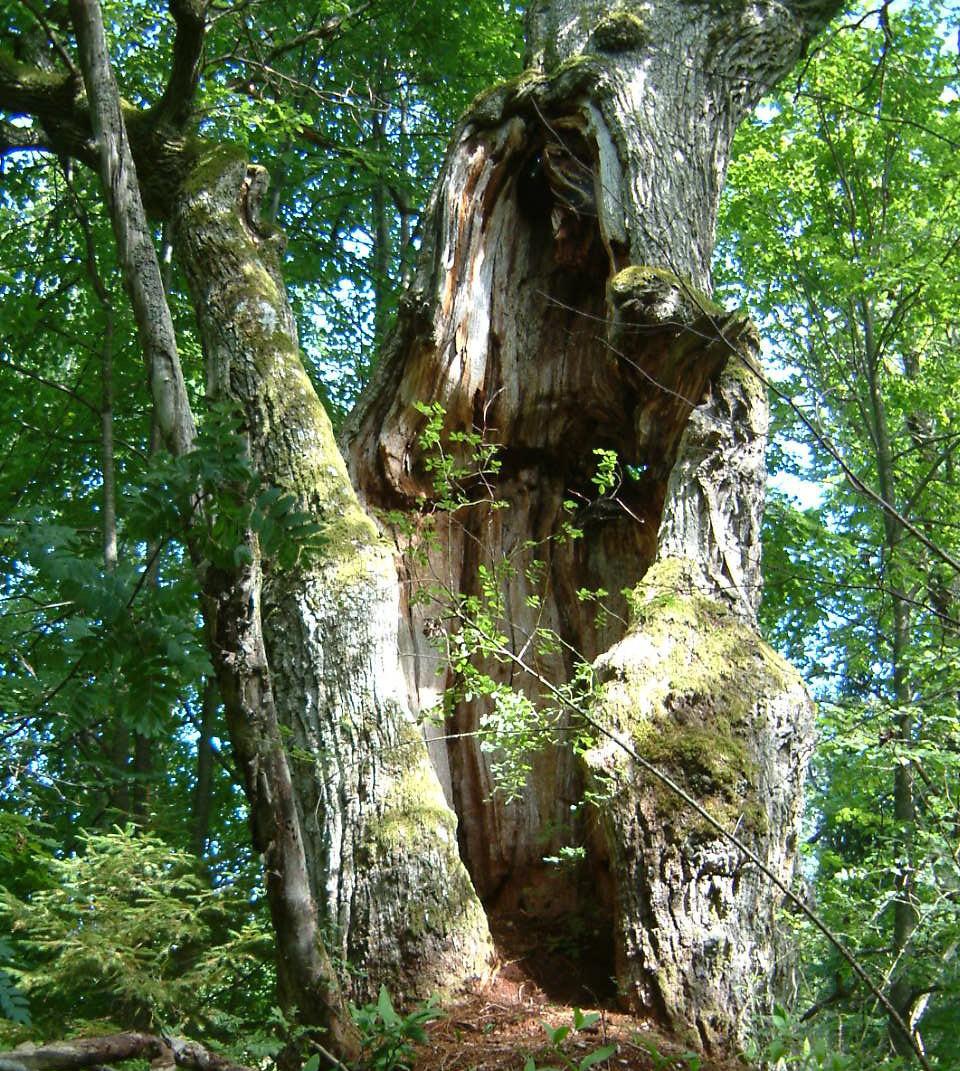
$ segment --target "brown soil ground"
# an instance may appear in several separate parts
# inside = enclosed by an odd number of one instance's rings
[[[735,1060],[716,1059],[695,1053],[662,1032],[654,1023],[612,1010],[613,1000],[597,998],[589,964],[580,958],[570,958],[544,944],[543,938],[524,927],[525,938],[518,937],[519,929],[501,924],[495,933],[502,960],[491,981],[462,1002],[445,1010],[445,1016],[428,1027],[429,1041],[418,1048],[413,1071],[522,1071],[528,1058],[532,1057],[538,1070],[574,1071],[585,1057],[603,1046],[616,1045],[616,1051],[607,1061],[597,1064],[594,1071],[745,1071],[745,1065]],[[573,1007],[600,1013],[600,1018],[590,1030],[571,1031],[562,1044],[562,1057],[550,1044],[544,1027],[573,1026]]]

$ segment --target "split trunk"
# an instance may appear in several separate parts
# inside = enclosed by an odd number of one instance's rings
[[[542,702],[540,680],[569,681],[583,662],[593,662],[600,684],[593,714],[611,734],[671,774],[786,881],[791,876],[813,711],[798,678],[756,635],[767,406],[753,326],[711,302],[709,269],[718,199],[735,127],[762,93],[784,74],[837,5],[534,3],[528,16],[529,70],[478,99],[456,131],[427,218],[421,265],[370,389],[343,434],[355,487],[399,548],[401,581],[401,647],[411,708],[434,712],[457,679],[437,658],[437,635],[450,628],[457,594],[474,594],[497,609],[497,627],[533,673],[506,657],[485,668],[492,676]],[[767,1002],[778,961],[773,918],[780,898],[740,854],[643,774],[609,738],[579,752],[561,742],[539,751],[523,798],[509,802],[496,789],[497,754],[477,744],[490,701],[447,702],[430,753],[458,822],[459,846],[475,886],[495,925],[540,926],[594,965],[590,984],[658,1016],[705,1048],[722,1049],[740,1038],[751,1011]],[[431,413],[444,414],[440,445],[450,455],[469,505],[439,513]],[[465,433],[498,445],[498,471],[473,475]],[[597,450],[616,452],[617,482],[596,491]],[[551,651],[536,639],[546,631],[560,640]],[[578,728],[573,717],[558,726],[560,738]],[[571,522],[584,533],[573,541],[562,534]],[[564,849],[580,863],[559,869]]]
[[[485,710],[477,700],[453,705],[427,751],[418,723],[452,681],[437,659],[436,638],[448,626],[446,597],[477,591],[483,566],[496,579],[508,643],[522,656],[539,627],[559,637],[559,652],[537,652],[536,673],[562,684],[582,661],[595,661],[601,683],[594,715],[613,734],[662,766],[703,801],[777,874],[791,874],[811,717],[803,687],[756,635],[767,406],[752,326],[711,302],[709,268],[717,203],[733,132],[746,110],[790,67],[836,5],[648,4],[640,7],[558,3],[533,7],[529,17],[530,71],[479,99],[456,131],[428,214],[420,267],[371,388],[345,431],[349,476],[306,376],[278,271],[279,238],[258,221],[264,174],[230,152],[214,151],[195,166],[174,209],[177,249],[189,277],[208,356],[211,392],[242,404],[255,468],[325,524],[324,551],[290,569],[257,557],[249,601],[227,612],[260,615],[271,691],[282,727],[313,894],[330,948],[363,972],[350,983],[359,997],[385,983],[409,997],[459,987],[488,970],[492,949],[485,916],[589,937],[579,949],[632,1009],[651,1011],[704,1048],[734,1045],[753,1006],[766,1000],[775,964],[774,892],[738,853],[641,775],[617,748],[550,746],[539,754],[522,800],[504,803],[475,732]],[[500,470],[483,481],[486,501],[440,517],[437,541],[419,545],[407,537],[438,496],[423,441],[427,407],[439,404],[446,436],[479,433],[499,446]],[[597,449],[615,452],[624,479],[597,500],[593,480]],[[578,867],[558,871],[543,859],[575,844],[587,848]],[[536,685],[504,664],[492,671],[538,701]],[[601,619],[581,590],[607,590],[612,612]],[[582,539],[559,539],[572,499]]]

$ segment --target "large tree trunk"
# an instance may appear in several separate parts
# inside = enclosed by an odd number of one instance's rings
[[[327,946],[355,970],[349,978],[355,996],[370,996],[383,981],[406,998],[454,989],[487,970],[492,953],[485,918],[457,852],[455,825],[407,702],[397,655],[398,586],[392,557],[355,498],[328,419],[300,361],[296,329],[278,270],[279,235],[260,222],[259,209],[267,174],[231,149],[211,149],[196,162],[173,211],[175,249],[190,282],[207,358],[209,393],[241,405],[253,467],[323,525],[323,548],[303,554],[292,568],[262,558],[255,537],[248,542],[252,562],[246,587],[228,582],[219,597],[211,581],[214,655],[227,712],[250,710],[231,724],[231,738],[243,734],[258,705],[273,704],[285,734],[290,773],[309,877]],[[262,631],[263,645],[238,681],[247,694],[235,695],[219,655],[245,647],[232,633],[239,624],[253,636]],[[261,786],[258,771],[247,769],[248,794],[252,799],[276,789],[269,777]],[[259,830],[260,849],[266,853],[279,831]]]
[[[639,753],[654,757],[740,831],[758,855],[783,874],[791,864],[810,707],[800,686],[755,636],[766,401],[755,374],[755,338],[747,322],[708,300],[715,211],[733,133],[745,110],[791,66],[839,0],[620,0],[537,0],[529,11],[530,72],[480,98],[456,132],[426,224],[422,263],[372,387],[346,433],[359,501],[299,356],[296,333],[278,269],[279,238],[258,217],[266,176],[232,148],[206,148],[184,137],[202,53],[204,0],[170,0],[178,28],[168,89],[151,112],[128,117],[141,185],[154,211],[172,220],[177,254],[188,278],[206,353],[211,396],[235,400],[243,414],[252,463],[263,482],[288,492],[324,526],[325,544],[290,567],[264,557],[252,531],[234,564],[199,562],[212,657],[266,868],[283,981],[309,1023],[328,1023],[344,1056],[354,1047],[318,936],[315,901],[331,946],[359,970],[358,995],[384,981],[407,996],[454,987],[485,970],[491,950],[485,917],[457,853],[456,808],[460,848],[487,906],[533,917],[588,916],[630,1005],[655,1011],[710,1047],[733,1041],[771,957],[773,895],[727,846],[647,784],[624,757],[598,745],[581,757],[555,746],[539,756],[524,800],[509,807],[496,796],[489,762],[473,734],[482,709],[460,703],[428,754],[416,719],[444,685],[429,638],[446,608],[413,597],[436,582],[453,592],[476,591],[481,564],[501,577],[507,632],[519,653],[536,627],[550,627],[567,646],[533,655],[539,674],[563,682],[579,659],[595,660],[602,683],[595,716]],[[415,402],[440,403],[448,432],[481,428],[504,447],[494,491],[507,510],[480,504],[440,520],[441,541],[404,556],[399,568],[363,506],[421,512],[436,494],[418,438],[426,421]],[[0,53],[0,107],[38,118],[43,137],[34,144],[95,164],[88,114],[73,74],[41,79]],[[144,336],[158,412],[167,440],[186,451],[194,436],[174,348]],[[594,449],[614,450],[633,475],[594,503]],[[579,875],[547,871],[543,855],[579,840],[591,849]],[[160,284],[135,290],[140,323],[169,321]],[[565,498],[579,502],[580,541],[560,541]],[[602,621],[578,590],[606,588],[616,615]],[[579,807],[585,788],[600,788],[596,812]]]
[[[373,384],[345,429],[344,440],[360,500],[375,509],[425,516],[438,498],[421,440],[428,417],[415,403],[440,404],[446,432],[479,431],[501,446],[499,474],[486,477],[474,504],[432,520],[441,538],[411,543],[408,523],[391,529],[402,555],[402,648],[412,706],[427,710],[454,678],[436,671],[436,628],[449,611],[441,591],[478,592],[481,565],[499,577],[505,629],[519,653],[543,626],[562,637],[562,652],[533,654],[539,674],[564,681],[579,658],[596,661],[604,685],[597,716],[707,800],[775,872],[790,875],[812,711],[799,681],[756,636],[767,416],[754,332],[744,317],[727,314],[707,297],[716,209],[733,133],[748,107],[796,61],[807,41],[838,4],[632,4],[534,3],[527,22],[533,70],[478,99],[456,132],[428,215],[421,266]],[[707,1047],[722,1047],[739,1037],[751,1002],[764,1003],[772,963],[774,894],[757,875],[744,872],[738,853],[645,782],[622,755],[595,748],[583,762],[567,747],[549,747],[537,757],[525,796],[509,803],[497,795],[491,760],[475,737],[486,707],[477,701],[458,703],[430,750],[460,822],[460,848],[487,909],[558,923],[563,916],[598,934],[592,954],[614,946],[610,969],[630,1006],[652,1010]],[[596,449],[614,450],[633,476],[598,504],[592,486]],[[579,841],[591,846],[579,875],[548,866],[543,858]],[[616,795],[592,817],[579,804],[600,773]],[[570,499],[584,503],[576,518],[585,536],[573,542],[559,538]],[[578,597],[580,589],[605,589],[615,614],[598,619],[595,603]],[[510,664],[489,671],[535,696],[537,687]],[[652,613],[671,584],[670,612]]]

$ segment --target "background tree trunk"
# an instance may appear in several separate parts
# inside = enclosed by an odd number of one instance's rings
[[[219,705],[219,698],[215,677],[211,675],[205,678],[200,705],[200,720],[198,728],[196,771],[196,780],[193,798],[191,820],[191,844],[193,853],[202,860],[208,849],[212,798],[214,757],[213,739]]]

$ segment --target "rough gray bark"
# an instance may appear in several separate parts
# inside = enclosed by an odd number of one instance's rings
[[[267,897],[277,944],[278,981],[282,1006],[305,1026],[317,1026],[326,1031],[326,1043],[346,1060],[359,1053],[359,1039],[351,1021],[320,929],[316,899],[311,885],[301,821],[278,717],[276,700],[264,645],[261,609],[262,572],[255,537],[248,535],[249,564],[229,570],[205,564],[202,579],[202,599],[206,630],[226,714],[227,723],[248,802],[254,847],[263,856]]]
[[[749,109],[798,61],[807,43],[842,6],[835,0],[806,2],[670,0],[612,2],[608,0],[531,0],[527,12],[528,65],[549,72],[588,54],[603,58],[597,84],[590,90],[585,112],[596,143],[598,201],[601,229],[613,252],[627,257],[629,263],[662,265],[680,274],[696,288],[708,290],[716,214],[734,130]]]
[[[393,533],[404,555],[403,649],[413,704],[430,707],[451,678],[438,677],[431,638],[445,614],[441,594],[422,605],[422,592],[478,591],[478,567],[513,563],[501,581],[505,629],[520,650],[540,625],[555,630],[570,651],[597,662],[602,673],[641,680],[673,647],[687,654],[654,698],[638,699],[626,725],[638,744],[650,731],[678,740],[668,759],[696,785],[700,772],[695,752],[726,736],[739,765],[714,792],[732,826],[749,818],[756,851],[780,874],[791,867],[811,713],[803,688],[755,637],[755,613],[760,593],[759,529],[763,498],[766,397],[756,374],[755,336],[748,323],[707,298],[717,203],[735,128],[749,107],[786,72],[839,4],[533,4],[528,20],[531,71],[479,98],[455,134],[425,226],[423,260],[372,388],[345,429],[344,439],[362,501],[381,509],[428,513],[435,494],[419,438],[426,420],[413,403],[441,404],[447,432],[481,429],[502,446],[500,473],[476,490],[477,504],[439,522],[440,543],[412,547],[400,528]],[[546,919],[565,913],[616,933],[617,953],[610,968],[632,1007],[652,1009],[708,1048],[734,1044],[748,1015],[748,987],[762,1004],[772,953],[774,895],[759,880],[742,876],[734,853],[707,830],[696,845],[632,770],[611,767],[619,797],[592,826],[571,811],[608,760],[601,754],[582,764],[562,746],[538,756],[524,799],[509,806],[496,796],[490,760],[473,737],[485,709],[476,701],[457,705],[432,749],[460,821],[461,849],[488,908]],[[644,633],[643,587],[628,602],[617,592],[669,574],[673,564],[687,616],[702,609],[701,620],[664,639]],[[635,475],[597,504],[590,482],[596,448],[613,449]],[[592,850],[580,883],[545,867],[542,857],[587,837]],[[709,676],[693,674],[698,648],[714,639],[731,658]],[[577,600],[580,588],[605,588],[619,616],[598,625],[595,605]],[[537,670],[554,680],[570,674],[575,658],[566,654],[539,654]],[[570,497],[580,502],[581,542],[557,541]],[[732,683],[750,698],[737,714],[723,709]],[[600,704],[600,713],[616,726],[625,716]],[[488,509],[489,484],[506,509]],[[503,666],[492,673],[529,690]],[[541,584],[530,580],[535,560],[543,561]],[[684,682],[684,673],[701,681],[702,694]],[[621,646],[629,616],[631,644]]]

